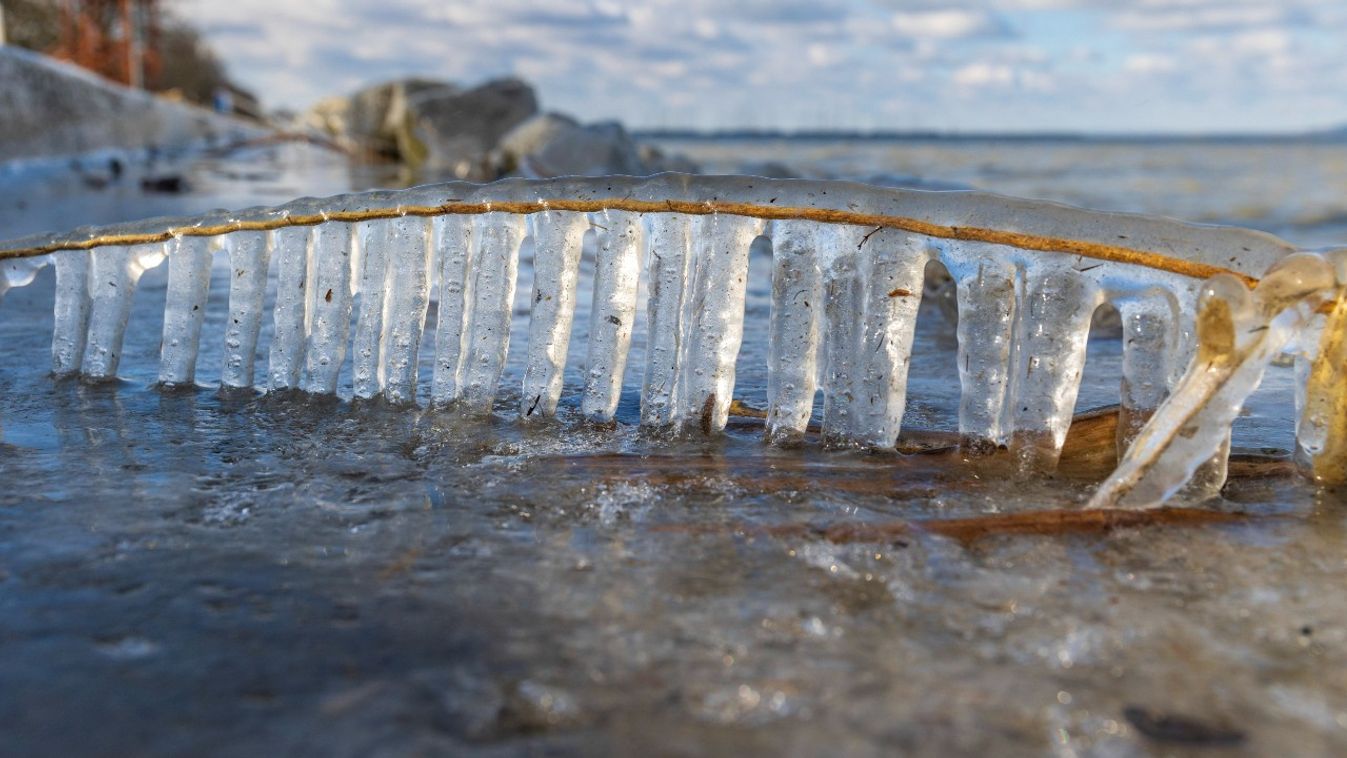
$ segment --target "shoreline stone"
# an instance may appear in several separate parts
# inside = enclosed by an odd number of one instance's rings
[[[419,178],[453,178],[472,181],[488,181],[512,175],[540,178],[570,175],[649,175],[669,171],[699,173],[699,166],[681,155],[666,155],[658,147],[635,140],[620,123],[614,121],[584,124],[566,114],[540,111],[535,90],[523,80],[509,78],[489,81],[468,89],[437,80],[407,79],[373,85],[346,96],[333,97],[320,102],[301,118],[305,126],[322,131],[358,157],[396,161]]]
[[[167,151],[253,138],[268,132],[265,127],[222,115],[189,104],[166,100],[144,91],[131,89],[108,81],[78,67],[15,46],[0,46],[0,141],[0,163],[71,157],[102,151],[148,152]]]

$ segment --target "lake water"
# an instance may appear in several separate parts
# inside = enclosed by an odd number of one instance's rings
[[[1000,534],[965,540],[898,523],[1077,506],[1091,482],[1074,477],[1011,482],[1000,469],[946,457],[765,448],[755,421],[739,418],[717,439],[666,440],[636,431],[638,370],[629,370],[616,428],[586,426],[577,410],[583,350],[573,349],[559,419],[539,426],[516,423],[527,305],[518,303],[511,359],[496,416],[482,421],[337,401],[216,392],[227,284],[215,276],[195,391],[154,390],[166,268],[141,280],[118,385],[87,386],[48,378],[52,270],[0,305],[0,754],[438,755],[625,754],[951,755],[1342,754],[1347,738],[1347,503],[1287,476],[1239,479],[1206,508],[1249,514],[1237,523],[1044,536]],[[912,177],[1106,209],[1133,210],[1268,229],[1306,248],[1347,241],[1347,147],[1324,143],[1223,143],[686,141],[666,144],[721,172],[776,161],[808,176]],[[145,194],[131,174],[104,186],[99,172],[8,175],[0,187],[0,237],[149,215],[261,204],[399,181],[293,144],[191,164],[186,194]],[[920,317],[905,427],[952,431],[958,394],[952,329],[935,307]],[[1292,439],[1290,371],[1275,368],[1236,429],[1236,446],[1285,451]],[[770,258],[753,257],[737,399],[763,404]],[[1078,410],[1116,403],[1120,345],[1103,333],[1092,342]],[[824,538],[837,525],[868,525],[855,542]],[[583,339],[589,292],[581,291],[576,335]],[[640,323],[630,366],[643,364]]]

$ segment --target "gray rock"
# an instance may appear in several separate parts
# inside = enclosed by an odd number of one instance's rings
[[[561,113],[539,114],[536,95],[529,85],[517,79],[495,80],[465,91],[449,83],[430,80],[408,79],[367,87],[351,96],[324,100],[304,115],[304,124],[322,131],[360,155],[393,159],[421,174],[485,181],[511,174],[539,177],[574,175],[646,175],[670,171],[697,173],[698,166],[681,155],[666,155],[654,146],[637,143],[620,124],[612,121],[585,125]]]
[[[680,156],[666,157],[654,147],[636,143],[619,123],[610,122],[582,125],[563,114],[547,113],[535,117],[521,124],[502,138],[493,157],[493,162],[500,174],[516,173],[532,177],[623,175],[646,175],[673,170],[696,172],[697,166]]]
[[[479,180],[494,178],[487,156],[503,136],[513,128],[538,112],[537,96],[529,85],[517,79],[494,80],[464,92],[425,91],[407,98],[407,110],[410,116],[408,129],[399,139],[403,161],[414,168],[451,174],[458,178]]]
[[[18,47],[0,45],[0,162],[62,157],[105,151],[115,154],[141,153],[147,150],[174,151],[259,137],[269,131],[258,125],[115,84],[83,69]],[[98,159],[106,165],[108,154]]]
[[[415,98],[434,95],[452,95],[460,91],[457,86],[447,82],[424,79],[404,79],[366,87],[349,96],[328,98],[315,105],[304,117],[304,123],[329,135],[345,147],[366,156],[403,160],[411,131],[412,118],[407,104]]]
[[[573,175],[593,176],[615,174],[639,175],[647,172],[642,162],[636,145],[619,123],[608,122],[560,130],[540,149],[521,158],[520,166],[522,173],[539,177]]]
[[[516,126],[501,138],[496,148],[497,158],[501,167],[517,165],[520,158],[539,152],[564,132],[581,128],[579,122],[567,115],[554,112],[547,112],[535,116]]]

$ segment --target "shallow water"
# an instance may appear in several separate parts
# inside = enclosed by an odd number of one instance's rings
[[[1343,244],[1347,237],[1347,140],[1257,141],[937,140],[756,140],[702,139],[661,141],[662,149],[688,154],[710,172],[732,172],[776,161],[802,176],[868,179],[881,182],[917,178],[946,185],[970,187],[1020,197],[1048,199],[1097,210],[1113,210],[1171,216],[1192,222],[1230,224],[1269,231],[1305,248]]]
[[[636,431],[636,393],[625,392],[614,429],[582,424],[577,407],[589,291],[583,290],[559,420],[526,426],[514,420],[527,326],[521,301],[498,414],[482,421],[342,401],[154,389],[166,268],[147,272],[137,296],[120,384],[93,386],[47,378],[52,270],[0,302],[0,734],[0,754],[367,754],[662,753],[1126,755],[1220,749],[1227,754],[1336,754],[1347,748],[1347,658],[1347,507],[1289,478],[1240,480],[1207,507],[1251,513],[1242,523],[1053,536],[992,536],[967,543],[920,529],[839,545],[810,530],[764,532],[777,525],[877,524],[1076,506],[1090,485],[1066,478],[1012,483],[997,469],[944,458],[765,448],[755,421],[738,418],[719,439],[668,440]],[[152,198],[153,213],[269,202],[376,182],[308,150],[283,149],[196,167],[191,195]],[[906,426],[952,431],[958,394],[951,327],[930,307],[919,321]],[[737,397],[754,406],[764,402],[769,258],[754,254]],[[116,199],[80,190],[74,199],[0,219],[17,233],[139,214],[148,202],[134,189]],[[1236,432],[1237,446],[1285,449],[1291,442],[1289,371],[1275,370]],[[1119,345],[1106,337],[1093,340],[1079,409],[1116,402]],[[226,284],[215,277],[198,378],[218,377]],[[643,351],[639,322],[626,386],[637,386]]]

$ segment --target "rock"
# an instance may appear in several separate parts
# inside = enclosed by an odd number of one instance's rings
[[[619,123],[606,122],[560,130],[541,149],[521,158],[521,167],[527,175],[542,177],[572,175],[590,176],[616,174],[637,175],[648,173],[641,159],[636,145]]]
[[[407,97],[408,129],[398,139],[402,160],[412,167],[451,174],[458,178],[479,180],[495,178],[486,157],[507,132],[538,112],[537,97],[529,85],[517,79],[494,80],[464,92],[425,91]]]
[[[492,159],[499,174],[516,173],[530,177],[624,175],[646,175],[672,170],[695,172],[698,167],[680,156],[671,158],[666,157],[655,147],[637,144],[619,123],[610,122],[582,125],[563,114],[547,113],[535,117],[517,126],[502,138]]]
[[[89,71],[13,45],[0,45],[0,163],[16,160],[30,161],[36,159],[62,161],[68,157],[88,154],[117,155],[129,165],[138,164],[155,144],[174,151],[190,151],[212,144],[239,142],[263,136],[268,131],[256,124],[217,114],[211,111],[115,84]]]
[[[173,174],[174,175],[152,176],[143,177],[140,182],[142,191],[147,193],[180,194],[187,192],[190,188],[185,178],[181,175]]]
[[[304,117],[304,124],[330,135],[342,146],[362,155],[405,161],[404,155],[409,148],[416,149],[408,142],[413,118],[407,104],[418,97],[437,95],[453,95],[460,91],[456,85],[443,81],[412,78],[383,83],[364,88],[349,96],[329,98],[319,102]]]
[[[332,136],[342,146],[365,156],[390,158],[419,173],[485,182],[510,174],[540,177],[572,175],[646,175],[670,171],[697,173],[699,167],[681,155],[667,156],[654,146],[638,144],[618,122],[583,124],[561,113],[539,114],[536,94],[528,84],[516,79],[500,79],[465,91],[442,81],[408,79],[369,87],[350,96],[325,100],[306,113],[302,123]]]
[[[547,112],[535,116],[516,126],[500,139],[496,149],[503,166],[510,162],[517,163],[519,158],[539,152],[566,131],[581,128],[579,122],[567,115],[554,112]]]
[[[583,721],[584,714],[573,694],[563,689],[526,679],[509,691],[499,715],[498,726],[503,736],[514,736],[576,726]]]
[[[1152,741],[1163,744],[1201,747],[1239,745],[1245,741],[1246,733],[1239,728],[1222,723],[1213,723],[1200,720],[1184,715],[1158,712],[1139,706],[1129,706],[1123,709],[1123,716],[1137,731]]]

